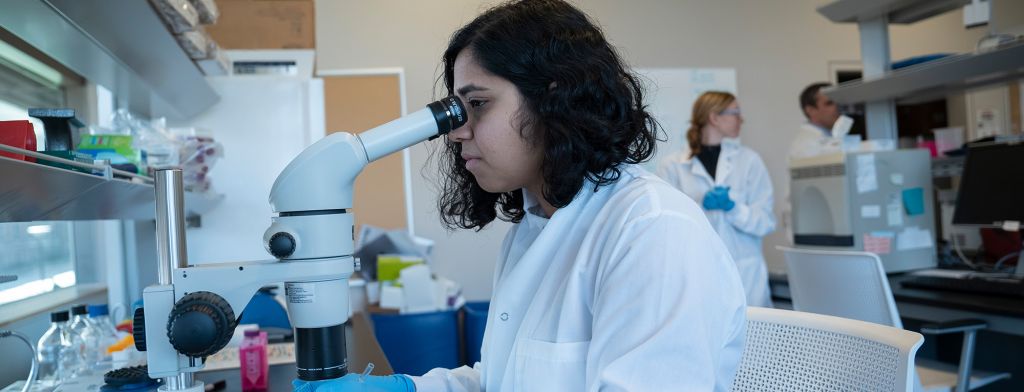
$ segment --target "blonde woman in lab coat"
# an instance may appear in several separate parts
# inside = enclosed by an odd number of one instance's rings
[[[454,33],[443,56],[443,87],[467,104],[468,123],[449,134],[438,154],[443,177],[439,210],[445,223],[453,228],[482,229],[498,218],[515,223],[507,233],[496,268],[480,363],[455,369],[434,369],[424,375],[369,376],[363,384],[355,374],[336,380],[296,386],[314,390],[436,391],[728,391],[741,357],[745,331],[745,305],[740,281],[728,252],[695,202],[635,164],[651,157],[656,141],[656,124],[645,108],[641,86],[593,22],[574,6],[559,0],[512,1],[490,9]],[[476,244],[466,243],[463,250],[473,252]]]
[[[740,144],[739,136],[743,118],[736,98],[731,93],[710,91],[703,94],[694,103],[690,127],[687,133],[688,148],[664,160],[659,167],[659,175],[702,205],[712,225],[730,250],[744,285],[748,306],[771,307],[767,270],[762,252],[762,237],[773,231],[776,223],[772,212],[773,200],[772,184],[765,165],[756,152]]]

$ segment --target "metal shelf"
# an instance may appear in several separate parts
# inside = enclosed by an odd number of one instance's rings
[[[886,16],[889,24],[909,24],[960,8],[970,3],[970,0],[839,0],[817,8],[819,13],[836,23],[854,23]]]
[[[153,185],[138,182],[142,177],[135,178],[131,181],[113,178],[103,176],[78,172],[4,157],[0,157],[0,171],[3,179],[0,183],[0,222],[22,222],[52,220],[147,220],[155,218],[155,191]],[[201,215],[211,210],[223,199],[223,195],[215,195],[186,192],[185,197],[186,214],[192,216]]]
[[[118,97],[120,106],[126,105],[133,113],[148,116],[154,103],[164,104],[170,110],[160,113],[181,120],[191,119],[216,103],[219,97],[193,62],[180,46],[175,37],[165,26],[161,18],[147,0],[19,0],[4,1],[0,13],[0,27],[90,81],[105,87]]]
[[[855,80],[822,91],[837,103],[858,103],[893,99],[903,103],[924,102],[942,97],[950,93],[1024,77],[1024,42],[1018,42],[1004,47],[985,52],[956,55],[893,71],[881,77],[870,80]]]

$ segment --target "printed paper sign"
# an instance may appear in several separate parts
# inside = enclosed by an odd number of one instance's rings
[[[864,218],[879,218],[881,215],[881,207],[878,205],[865,205],[861,207],[861,216]]]
[[[856,156],[856,184],[858,193],[865,193],[874,191],[878,189],[878,185],[875,164],[875,158],[873,154],[862,154]]]
[[[893,236],[877,232],[872,233],[867,233],[863,234],[864,251],[882,255],[891,253]]]

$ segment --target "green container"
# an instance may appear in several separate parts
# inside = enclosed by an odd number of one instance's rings
[[[77,150],[112,150],[126,159],[128,163],[139,164],[139,155],[136,150],[132,147],[133,137],[129,135],[100,134],[92,135],[82,136],[79,144]]]
[[[377,259],[377,276],[379,282],[395,281],[399,278],[401,270],[410,266],[424,263],[424,259],[413,256],[387,255],[379,255]]]
[[[41,153],[46,155],[65,159],[88,164],[93,164],[94,162],[91,155],[73,151],[42,151]],[[89,174],[93,174],[92,170],[69,165],[59,162],[39,158],[36,161],[41,164],[48,166],[85,173]]]

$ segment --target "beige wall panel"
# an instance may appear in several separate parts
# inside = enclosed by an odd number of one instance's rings
[[[325,123],[328,134],[342,131],[357,134],[397,118],[401,115],[399,75],[378,76],[334,76],[324,77]],[[391,229],[406,227],[406,214],[403,179],[403,161],[400,152],[385,157],[370,164],[357,179],[354,198],[354,209],[357,234],[363,223]]]

